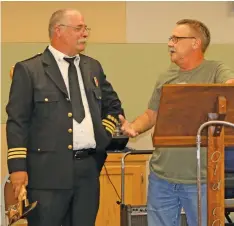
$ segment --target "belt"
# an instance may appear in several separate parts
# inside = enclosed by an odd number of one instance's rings
[[[94,154],[96,153],[96,149],[91,149],[91,148],[89,149],[83,149],[77,150],[73,150],[73,155],[74,159],[78,159],[76,160],[83,159],[89,157],[89,156]]]

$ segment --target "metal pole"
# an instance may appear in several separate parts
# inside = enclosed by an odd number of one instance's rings
[[[125,193],[124,191],[125,187],[125,159],[127,155],[131,154],[131,150],[130,152],[126,152],[121,159],[121,204],[124,204],[125,203],[125,199],[124,194],[125,196],[124,192]]]
[[[152,154],[153,150],[132,150],[134,151],[129,151],[124,154],[121,159],[121,204],[124,204],[125,202],[125,191],[124,193],[125,185],[125,159],[128,155],[132,154],[130,155],[148,154]]]

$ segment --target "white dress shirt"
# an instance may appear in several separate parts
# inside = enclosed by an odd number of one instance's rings
[[[81,123],[78,123],[74,118],[73,121],[73,150],[78,150],[83,149],[94,148],[96,147],[96,143],[94,135],[93,125],[89,107],[84,87],[84,85],[81,73],[79,66],[80,58],[79,53],[77,56],[76,54],[76,58],[74,61],[75,66],[77,70],[79,84],[83,103],[85,112],[85,117]],[[69,81],[68,76],[68,71],[69,63],[62,58],[66,57],[70,57],[66,55],[57,50],[50,45],[49,48],[50,51],[53,55],[57,63],[64,80],[68,93],[70,99]]]

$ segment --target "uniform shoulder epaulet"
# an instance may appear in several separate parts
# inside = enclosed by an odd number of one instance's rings
[[[36,58],[42,55],[42,53],[39,53],[35,55],[22,61],[23,62],[31,60]]]
[[[27,62],[31,60],[36,59],[38,57],[42,55],[42,53],[39,53],[35,55],[34,56],[19,62],[17,63],[22,63]],[[10,70],[10,78],[12,79],[13,78],[14,70],[15,65],[13,65]]]

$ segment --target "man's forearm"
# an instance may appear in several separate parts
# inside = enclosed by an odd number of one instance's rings
[[[234,84],[234,79],[228,79],[230,80],[226,81],[227,84]]]
[[[136,118],[131,124],[131,125],[134,130],[140,134],[145,132],[152,128],[155,125],[157,116],[157,112],[153,111],[148,109],[145,113]]]

